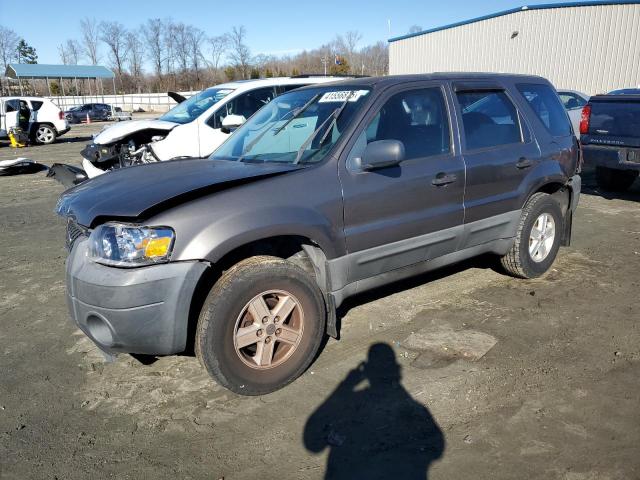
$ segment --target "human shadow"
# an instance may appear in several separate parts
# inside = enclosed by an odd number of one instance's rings
[[[324,478],[332,480],[341,479],[427,479],[430,465],[442,456],[445,449],[445,437],[427,408],[414,400],[401,384],[401,366],[397,363],[393,349],[387,343],[377,343],[370,347],[367,360],[351,371],[335,390],[307,420],[304,430],[304,445],[311,452],[318,453],[329,447],[329,454]]]

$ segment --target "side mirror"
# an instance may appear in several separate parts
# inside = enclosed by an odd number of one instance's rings
[[[367,171],[398,165],[405,157],[405,150],[404,145],[401,141],[395,140],[380,140],[369,143],[363,153],[360,164],[362,170]]]
[[[241,126],[246,120],[245,116],[240,115],[230,114],[225,117],[222,121],[222,126],[221,131],[224,133],[230,133],[234,130]]]

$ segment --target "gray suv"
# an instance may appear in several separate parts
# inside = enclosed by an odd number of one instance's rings
[[[436,74],[357,79],[303,88],[279,96],[252,116],[209,158],[144,165],[102,175],[63,193],[57,211],[68,219],[67,287],[70,310],[77,325],[107,354],[124,352],[164,356],[192,349],[216,381],[239,394],[254,395],[275,391],[297,378],[312,362],[326,333],[337,338],[336,308],[349,296],[481,254],[491,253],[500,257],[505,271],[519,278],[535,278],[550,269],[560,246],[570,244],[572,217],[580,194],[579,149],[567,115],[551,83],[540,77],[484,74]]]

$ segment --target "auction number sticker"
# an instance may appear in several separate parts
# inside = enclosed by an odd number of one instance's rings
[[[356,91],[334,91],[325,93],[320,99],[317,103],[336,102],[343,102],[348,99],[349,102],[356,102],[362,97],[368,94],[370,90],[358,90]]]

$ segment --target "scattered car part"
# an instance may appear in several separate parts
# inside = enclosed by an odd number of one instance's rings
[[[23,157],[12,160],[4,160],[0,161],[0,176],[8,176],[37,173],[48,169],[47,166]]]
[[[88,178],[86,172],[82,169],[72,165],[55,163],[48,168],[47,177],[53,178],[67,188],[70,188],[80,183],[84,182]]]

